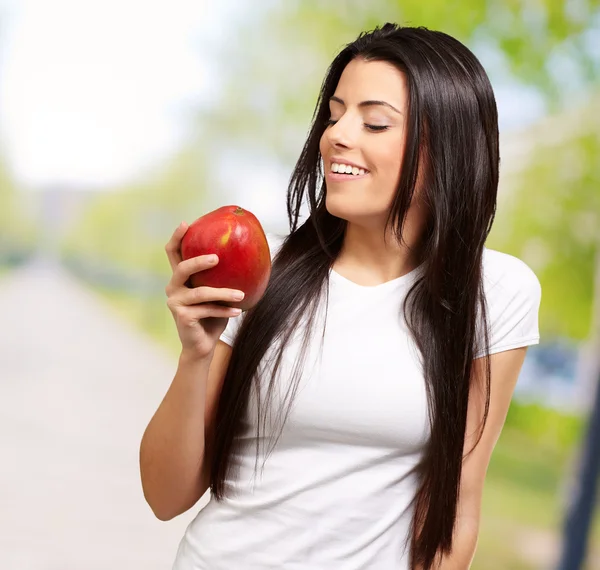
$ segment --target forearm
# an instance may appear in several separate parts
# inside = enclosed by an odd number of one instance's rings
[[[201,475],[204,451],[204,441],[206,388],[210,363],[210,359],[195,359],[182,354],[179,360],[178,369],[164,398],[145,431],[140,446],[140,469],[144,495],[156,516],[162,520],[168,520],[193,506],[202,494],[201,483]]]
[[[468,519],[459,520],[456,525],[454,533],[452,552],[441,559],[438,565],[433,566],[432,570],[468,570],[472,563],[476,550],[478,535],[478,522]],[[422,566],[415,566],[412,570],[423,570]]]

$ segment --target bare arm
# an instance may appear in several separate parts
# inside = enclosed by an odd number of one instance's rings
[[[443,557],[434,568],[438,570],[468,570],[475,555],[479,532],[481,508],[485,478],[493,450],[501,434],[515,387],[527,352],[527,346],[490,355],[491,381],[491,389],[489,415],[480,441],[473,451],[464,461],[462,470],[460,492],[456,525],[454,532],[452,553]],[[485,401],[481,385],[479,381],[473,383],[470,391],[464,451],[465,455],[473,448],[482,423]],[[481,378],[483,373],[483,358],[474,360],[474,373]],[[413,570],[423,570],[419,566]]]
[[[144,496],[159,520],[169,520],[191,508],[207,490],[209,483],[209,461],[205,461],[205,433],[210,432],[220,389],[230,359],[231,347],[219,341],[212,359],[201,359],[182,353],[176,374],[162,402],[146,428],[140,447],[140,468]]]
[[[215,301],[233,302],[235,290],[205,287],[187,288],[186,282],[192,273],[214,266],[218,259],[212,263],[208,255],[182,261],[179,246],[187,226],[181,223],[165,247],[173,274],[166,288],[167,304],[173,315],[182,345],[177,371],[166,394],[146,429],[140,445],[140,470],[144,496],[157,517],[162,520],[168,520],[184,512],[194,505],[207,489],[209,484],[207,451],[210,447],[213,420],[222,384],[230,361],[231,347],[218,340],[227,325],[228,318],[240,312],[215,303]]]

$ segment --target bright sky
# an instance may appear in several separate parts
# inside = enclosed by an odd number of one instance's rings
[[[184,133],[186,113],[200,102],[209,99],[215,92],[215,78],[209,66],[209,57],[202,59],[199,54],[207,53],[205,46],[218,31],[210,31],[212,25],[224,22],[230,1],[188,0],[0,0],[0,14],[8,10],[8,21],[0,29],[3,58],[0,85],[0,125],[6,153],[16,176],[28,186],[39,187],[54,183],[108,185],[129,177],[174,149]]]
[[[233,17],[241,18],[241,7],[250,5],[237,0],[37,0],[0,0],[0,16],[7,13],[9,17],[0,28],[0,137],[14,174],[23,185],[36,189],[59,184],[84,188],[116,185],[132,177],[175,150],[185,134],[187,120],[201,102],[210,100],[217,93],[219,76],[210,66],[210,46],[224,39]],[[538,97],[529,90],[517,90],[510,84],[495,87],[502,127],[511,129],[530,122],[541,113]],[[272,182],[274,165],[265,164],[265,175]],[[483,53],[484,65],[494,65],[493,55]],[[278,184],[286,184],[289,173],[277,174]]]

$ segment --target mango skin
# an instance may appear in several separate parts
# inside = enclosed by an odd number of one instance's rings
[[[262,297],[267,287],[271,272],[271,255],[266,235],[258,219],[249,211],[235,205],[227,205],[219,208],[200,217],[190,225],[181,242],[181,255],[184,260],[203,255],[216,254],[219,258],[218,265],[191,275],[189,283],[192,287],[206,286],[216,288],[229,288],[243,291],[246,295],[241,302],[215,302],[219,304],[239,308],[245,311],[255,306]]]

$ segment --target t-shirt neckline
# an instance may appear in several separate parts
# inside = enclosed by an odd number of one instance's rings
[[[342,283],[359,291],[372,292],[393,289],[393,288],[405,285],[410,284],[421,274],[424,269],[424,263],[411,270],[411,271],[401,276],[377,285],[361,285],[343,276],[331,267],[330,270],[330,276],[336,281]]]

